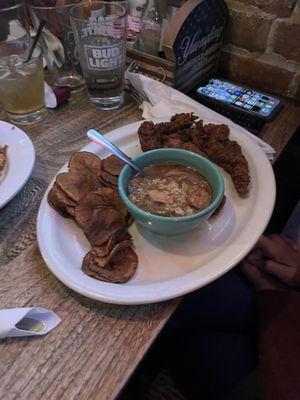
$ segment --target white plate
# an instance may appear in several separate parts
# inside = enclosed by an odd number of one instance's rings
[[[130,229],[139,261],[138,269],[134,277],[127,284],[116,284],[101,282],[84,274],[81,270],[82,259],[89,249],[89,244],[82,232],[73,221],[65,219],[55,212],[47,203],[48,189],[40,205],[37,223],[37,237],[42,256],[51,271],[65,284],[77,292],[94,299],[117,304],[140,304],[157,302],[173,298],[185,294],[201,287],[214,280],[236,265],[249,251],[263,232],[272,213],[275,197],[275,183],[273,171],[267,158],[258,146],[234,125],[231,136],[239,142],[249,163],[252,181],[251,193],[245,200],[238,196],[228,175],[222,171],[225,181],[227,201],[225,206],[218,215],[202,228],[187,235],[168,237],[159,235],[143,230],[134,224]],[[130,156],[138,154],[141,150],[136,132],[141,122],[128,125],[109,133],[105,136]],[[92,143],[82,149],[95,153],[103,158],[109,154]],[[67,170],[65,165],[61,171]]]
[[[30,139],[22,130],[15,126],[4,121],[0,121],[0,146],[8,145],[7,160],[6,166],[2,172],[0,179],[0,209],[6,205],[23,187],[30,176],[34,166],[35,160],[35,152],[34,147]]]

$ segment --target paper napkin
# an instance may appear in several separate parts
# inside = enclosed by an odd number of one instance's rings
[[[53,312],[43,308],[13,308],[11,309],[4,309],[0,310],[0,338],[16,337],[45,335],[57,326],[62,320]]]
[[[276,152],[270,145],[248,131],[237,125],[229,119],[204,106],[186,95],[160,82],[141,74],[128,71],[126,71],[126,77],[137,90],[145,92],[151,102],[144,102],[140,107],[143,111],[143,118],[148,119],[171,116],[176,113],[189,112],[193,112],[201,118],[206,119],[218,124],[227,124],[230,128],[238,127],[246,135],[256,142],[271,161],[273,159]]]
[[[52,89],[45,81],[44,84],[44,98],[45,106],[48,108],[55,108],[62,104],[68,100],[71,94],[71,88],[69,87],[59,87]]]

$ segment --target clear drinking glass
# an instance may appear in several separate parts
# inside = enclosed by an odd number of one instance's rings
[[[79,54],[79,59],[92,104],[101,109],[108,110],[117,108],[123,104],[124,98],[124,79],[126,52],[126,34],[127,16],[126,7],[119,3],[94,0],[76,5],[70,10],[72,25]]]
[[[22,0],[0,0],[0,42],[11,42],[16,40],[20,40],[26,42],[30,42],[29,27],[25,6]]]
[[[8,117],[14,122],[22,124],[29,124],[40,120],[45,116],[46,112],[44,104],[44,80],[41,49],[37,47],[33,53],[30,60],[28,60],[31,42],[27,27],[26,10],[23,3],[14,2],[13,6],[5,8],[1,2],[0,9],[0,102]]]
[[[37,46],[29,62],[27,61],[28,53],[28,47],[26,43],[14,41],[6,45],[0,45],[0,92],[1,104],[7,115],[13,122],[21,124],[28,124],[39,121],[46,115],[46,110],[44,104],[44,78],[43,65],[41,53],[41,49]]]
[[[84,87],[84,80],[81,71],[79,62],[69,15],[71,7],[74,5],[74,0],[66,0],[62,1],[58,0],[30,0],[28,5],[30,13],[35,29],[37,29],[41,20],[45,20],[46,24],[44,28],[40,39],[44,52],[44,56],[51,75],[53,85],[58,87],[65,86],[71,87],[72,92],[76,92],[80,90]]]
[[[161,31],[162,19],[159,13],[158,9],[154,0],[148,0],[147,5],[142,17],[141,24],[141,31],[138,38],[137,43],[137,48],[144,52],[152,55],[157,56],[160,48],[160,43]]]

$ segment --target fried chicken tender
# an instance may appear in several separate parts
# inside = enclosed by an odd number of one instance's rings
[[[151,121],[146,121],[141,124],[141,125],[138,131],[141,147],[143,151],[147,151],[163,147],[162,142],[161,134],[160,134],[159,130],[156,129],[156,125]]]
[[[212,124],[211,123],[204,126],[202,124],[202,127],[207,136],[213,136],[216,141],[221,142],[221,143],[226,141],[229,137],[230,131],[227,125],[223,124],[218,125]]]
[[[163,138],[163,147],[170,148],[182,148],[183,144],[182,138],[180,134],[181,133],[172,133],[169,135],[165,135]]]
[[[220,125],[208,124],[200,129],[196,128],[190,131],[193,143],[202,151],[204,152],[209,159],[221,167],[230,174],[236,189],[240,195],[246,195],[249,191],[250,179],[248,163],[242,152],[240,145],[235,141],[229,139],[229,128],[225,125]]]
[[[170,121],[173,129],[177,130],[181,130],[186,128],[190,128],[193,124],[198,118],[198,117],[193,115],[193,113],[179,113],[181,114],[176,114],[173,116],[172,116]]]

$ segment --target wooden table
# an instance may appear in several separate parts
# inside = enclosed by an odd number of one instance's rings
[[[125,106],[118,110],[110,112],[101,112],[91,107],[86,96],[77,95],[73,100],[54,111],[50,111],[46,120],[36,126],[23,128],[33,141],[36,151],[36,164],[31,178],[21,192],[0,213],[0,308],[32,306],[46,307],[56,312],[62,319],[62,323],[52,332],[45,337],[37,338],[7,339],[0,342],[0,398],[5,400],[70,399],[80,400],[113,399],[119,394],[147,350],[179,303],[180,299],[158,304],[126,307],[109,305],[91,300],[77,294],[65,286],[50,273],[41,257],[37,246],[35,229],[36,217],[40,201],[50,181],[60,168],[68,159],[71,153],[83,147],[87,142],[85,134],[88,128],[96,128],[104,132],[141,119],[141,113],[134,102],[127,98]],[[276,121],[265,129],[262,136],[280,153],[300,122],[300,107],[288,102]]]

